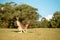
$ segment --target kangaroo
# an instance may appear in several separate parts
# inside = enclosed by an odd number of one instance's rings
[[[20,33],[25,32],[27,32],[27,29],[29,25],[30,21],[28,21],[24,24],[26,25],[24,25],[20,22],[18,17],[16,17],[17,20],[16,21],[18,28],[18,29]]]

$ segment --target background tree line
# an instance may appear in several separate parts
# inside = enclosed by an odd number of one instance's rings
[[[19,5],[14,2],[8,2],[10,3],[0,4],[0,27],[3,28],[17,28],[16,21],[16,17],[18,16],[21,23],[24,24],[25,24],[26,21],[30,20],[30,23],[29,28],[60,28],[60,11],[56,11],[53,15],[52,19],[49,20],[49,21],[45,18],[44,17],[40,20],[42,21],[38,21],[41,16],[41,14],[40,16],[38,12],[37,11],[39,10],[29,5],[25,4],[21,4]]]

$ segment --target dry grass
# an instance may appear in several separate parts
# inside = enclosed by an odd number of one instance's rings
[[[16,32],[19,30],[15,29],[1,29],[0,27],[0,40],[60,40],[60,28],[40,28],[28,29],[28,32],[26,33],[20,33]]]

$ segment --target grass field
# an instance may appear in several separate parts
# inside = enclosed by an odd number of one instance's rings
[[[28,32],[26,33],[18,33],[18,30],[16,29],[1,29],[0,27],[0,40],[60,40],[60,28],[40,28],[28,29]]]

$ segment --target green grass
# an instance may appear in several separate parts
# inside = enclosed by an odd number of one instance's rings
[[[0,40],[60,40],[60,28],[40,28],[28,29],[28,32],[26,33],[20,33],[16,32],[19,30],[15,29],[4,29],[0,28]]]

